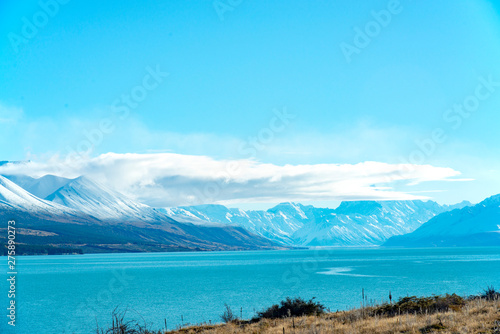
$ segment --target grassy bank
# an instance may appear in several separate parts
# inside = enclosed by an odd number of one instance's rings
[[[489,333],[500,334],[500,294],[493,289],[488,289],[480,296],[472,296],[468,298],[463,298],[456,295],[452,295],[425,297],[404,297],[395,302],[361,308],[348,311],[327,312],[321,304],[312,300],[306,301],[299,299],[289,299],[260,312],[253,320],[245,320],[237,319],[232,313],[228,306],[220,316],[227,323],[212,325],[201,325],[186,327],[168,331],[162,330],[152,331],[131,322],[126,323],[121,319],[115,316],[112,329],[98,331],[98,333],[119,334],[133,333],[142,334],[193,334],[197,333],[218,334],[233,334],[238,333],[259,334],[278,334],[287,333],[296,334],[347,333],[364,333],[368,334],[385,333]]]

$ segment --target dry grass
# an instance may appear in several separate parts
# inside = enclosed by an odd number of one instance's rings
[[[341,333],[363,334],[394,333],[440,333],[444,334],[451,333],[491,333],[500,334],[500,300],[488,301],[481,299],[467,301],[464,307],[459,310],[438,313],[431,315],[424,315],[404,314],[392,316],[374,316],[365,310],[359,309],[343,312],[329,313],[318,316],[287,318],[275,320],[263,319],[257,322],[236,322],[219,325],[195,326],[167,332],[171,334],[192,334],[196,333],[219,334],[234,334],[238,333],[261,334],[306,334]]]

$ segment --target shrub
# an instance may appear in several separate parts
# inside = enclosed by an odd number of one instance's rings
[[[263,318],[274,319],[295,316],[314,315],[318,315],[324,313],[326,307],[319,303],[314,301],[314,298],[307,301],[301,298],[296,298],[292,299],[288,297],[285,300],[281,301],[279,305],[275,304],[263,311],[259,312],[256,319],[259,320]]]
[[[374,310],[375,314],[393,316],[397,314],[413,313],[426,314],[424,313],[432,314],[438,312],[445,312],[451,309],[451,310],[458,311],[466,304],[463,298],[455,294],[451,295],[447,294],[444,296],[420,297],[413,296],[400,298],[399,301],[392,305],[386,304],[375,308]]]
[[[493,286],[488,286],[483,292],[483,293],[480,297],[489,301],[497,300],[500,299],[500,292],[497,292]]]
[[[133,320],[126,321],[125,318],[127,311],[128,310],[120,311],[116,308],[112,311],[112,326],[106,329],[101,328],[97,324],[96,334],[160,334],[160,331],[149,330],[146,325],[142,325],[138,322]]]
[[[229,305],[225,303],[225,305],[224,303],[225,308],[224,312],[220,315],[222,321],[226,323],[229,323],[234,321],[238,319],[237,318],[233,313]]]

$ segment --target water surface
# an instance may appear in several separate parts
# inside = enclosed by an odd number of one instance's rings
[[[141,320],[157,329],[163,328],[165,318],[169,328],[188,323],[219,322],[225,303],[229,304],[235,313],[246,318],[252,317],[256,311],[279,301],[287,296],[314,297],[332,310],[353,308],[360,305],[362,288],[369,300],[387,300],[390,290],[395,298],[408,295],[425,295],[455,292],[461,295],[477,294],[488,285],[500,286],[500,248],[373,249],[344,249],[277,251],[112,254],[99,254],[60,256],[30,256],[18,257],[17,297],[18,311],[15,331],[8,326],[5,314],[0,325],[0,333],[95,333],[96,324],[107,325],[114,307],[127,311],[129,316]],[[7,305],[7,282],[3,279],[0,287],[5,311]],[[5,267],[7,258],[1,257]]]

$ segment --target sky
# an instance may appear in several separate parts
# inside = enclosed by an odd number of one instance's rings
[[[0,168],[0,173],[25,173],[36,177],[49,173],[70,177],[86,174],[156,207],[216,202],[234,206],[267,207],[285,200],[328,206],[343,200],[366,199],[432,199],[444,204],[466,200],[477,202],[500,191],[500,131],[500,2],[480,0],[426,2],[410,1],[248,1],[242,0],[140,1],[1,1],[0,5],[0,161],[32,161],[27,164]],[[236,173],[227,170],[231,164],[240,167]]]

